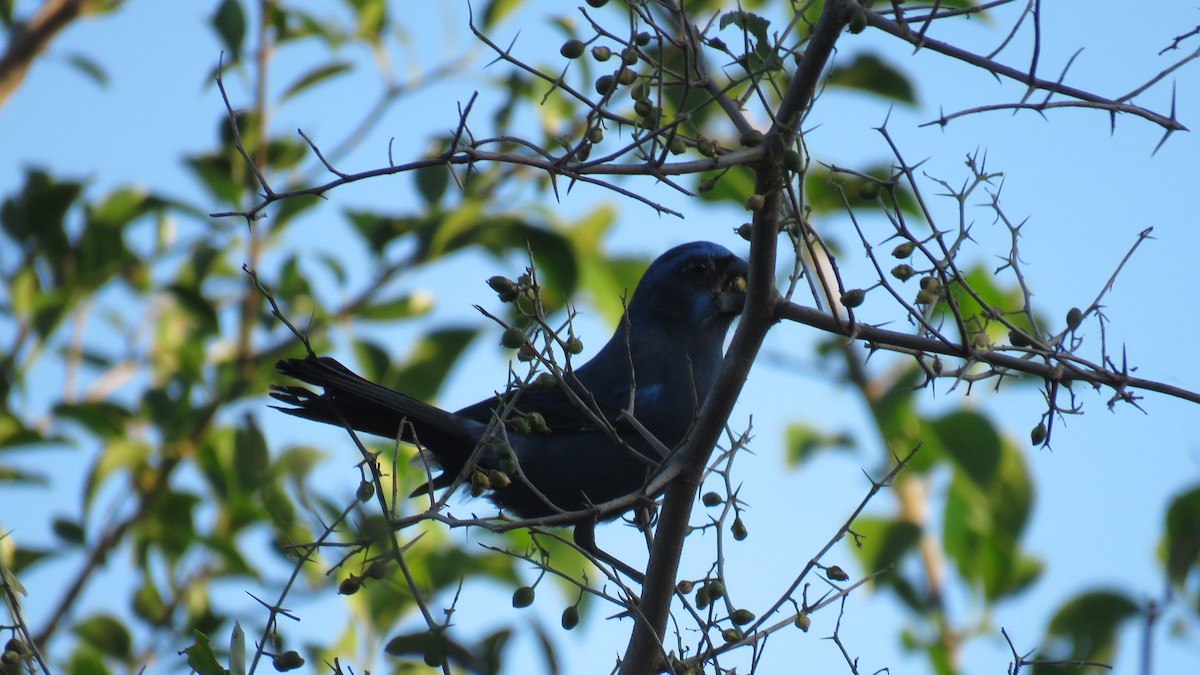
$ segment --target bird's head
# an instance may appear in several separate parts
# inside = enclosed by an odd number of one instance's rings
[[[734,317],[741,313],[744,304],[748,263],[722,246],[709,242],[692,242],[672,248],[657,258],[648,268],[635,290],[628,308],[629,319],[635,326],[641,321],[650,321],[681,330],[702,333],[717,332],[723,337]]]

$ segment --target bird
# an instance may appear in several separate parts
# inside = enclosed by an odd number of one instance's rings
[[[452,413],[360,377],[332,358],[313,356],[279,360],[277,371],[321,390],[322,394],[298,385],[272,385],[272,397],[285,405],[274,407],[290,415],[418,445],[428,451],[442,473],[412,494],[470,482],[473,471],[488,475],[507,467],[506,480],[491,481],[490,500],[503,511],[525,520],[579,511],[579,523],[596,523],[593,506],[641,491],[666,450],[682,445],[721,369],[725,336],[744,304],[748,263],[721,245],[700,241],[675,246],[653,261],[640,279],[611,338],[585,365],[564,371],[554,386],[513,388]],[[499,415],[510,408],[502,433],[497,434]],[[576,528],[576,540],[590,539],[591,531]],[[617,510],[598,519],[610,521],[623,513]],[[534,413],[541,415],[533,429],[528,422]]]

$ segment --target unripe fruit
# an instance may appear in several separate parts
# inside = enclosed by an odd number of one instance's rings
[[[1040,445],[1044,443],[1047,435],[1047,429],[1044,422],[1039,422],[1039,424],[1032,429],[1030,435],[1031,443],[1034,445]]]
[[[858,34],[864,31],[868,24],[865,10],[861,6],[856,9],[856,11],[849,21],[847,29],[851,34]]]
[[[651,37],[648,33],[644,32],[639,32],[635,37],[635,43],[639,46],[643,46],[647,45],[651,41]]]
[[[292,650],[273,657],[272,662],[273,667],[279,672],[285,672],[299,668],[303,666],[306,661],[296,651]]]
[[[602,96],[610,93],[615,90],[616,82],[614,75],[602,75],[595,82],[595,91]]]
[[[830,566],[825,568],[826,575],[830,580],[840,582],[849,580],[849,576],[841,567],[834,565],[836,566]]]
[[[736,517],[731,526],[731,532],[735,540],[740,541],[744,540],[748,535],[748,531],[744,523],[740,517]]]
[[[553,374],[546,372],[541,372],[531,383],[532,387],[539,389],[550,389],[556,386],[557,381]]]
[[[573,355],[579,355],[583,350],[584,346],[582,342],[578,337],[572,336],[566,341],[566,350]]]
[[[621,53],[621,58],[623,63],[628,66],[631,66],[637,63],[638,59],[636,51],[631,48],[624,48]]]
[[[672,155],[679,155],[686,151],[686,145],[682,138],[676,136],[671,139],[669,149]]]
[[[865,301],[865,290],[861,289],[850,289],[841,295],[841,302],[844,307],[849,308],[854,308],[859,306]]]
[[[356,497],[359,502],[366,503],[374,496],[374,485],[369,481],[363,480],[360,483],[356,491]]]
[[[915,271],[909,264],[901,264],[892,268],[891,273],[893,277],[903,282],[915,275]]]
[[[811,619],[809,614],[798,614],[795,620],[795,625],[803,631],[807,632],[811,624]]]
[[[617,75],[617,81],[619,84],[627,86],[634,83],[637,78],[637,74],[635,71],[628,69],[622,69]]]
[[[525,331],[517,327],[509,327],[503,333],[501,339],[501,343],[505,348],[514,349],[523,346],[526,341],[526,336]]]
[[[753,227],[751,223],[744,223],[735,230],[738,235],[746,241],[750,241]]]
[[[387,562],[384,560],[374,560],[368,567],[365,573],[365,576],[375,580],[382,580],[386,575]]]
[[[587,131],[587,140],[592,143],[598,143],[602,141],[604,137],[603,129],[599,127],[593,127]]]
[[[510,302],[516,299],[519,293],[519,290],[515,282],[501,275],[491,277],[487,280],[487,284],[498,294],[499,299],[503,302]]]
[[[722,631],[722,638],[727,643],[734,643],[740,641],[744,637],[741,631],[736,628],[728,628]]]
[[[702,503],[707,507],[713,507],[721,504],[724,501],[718,493],[709,491],[702,495]]]
[[[361,578],[354,575],[352,575],[339,582],[338,593],[342,595],[354,595],[361,587]]]
[[[873,200],[878,197],[879,191],[878,184],[869,181],[862,184],[859,189],[858,195],[860,199],[867,201]]]
[[[937,291],[941,286],[941,280],[935,276],[926,276],[921,279],[919,283],[922,290]]]
[[[526,419],[519,417],[513,417],[508,420],[508,423],[511,428],[518,433],[527,434],[531,432],[531,427]]]
[[[740,626],[748,624],[755,620],[755,616],[751,611],[744,609],[736,609],[730,614],[730,618],[733,623]]]
[[[477,488],[481,490],[485,490],[491,487],[490,481],[487,475],[483,471],[476,469],[471,472],[470,481],[473,488]]]
[[[507,473],[496,470],[488,470],[487,475],[489,483],[492,489],[495,490],[503,489],[511,485],[511,480]]]
[[[1011,344],[1016,347],[1027,347],[1031,345],[1031,341],[1027,338],[1023,332],[1016,330],[1010,330],[1008,335]]]
[[[1081,324],[1083,317],[1082,311],[1076,307],[1072,307],[1068,312],[1066,316],[1067,326],[1073,331],[1077,329]]]
[[[527,343],[520,346],[517,352],[517,359],[522,362],[528,362],[532,361],[536,358],[537,354],[536,350],[530,345]]]
[[[533,588],[528,586],[522,586],[515,591],[512,597],[512,606],[515,608],[523,608],[532,604],[535,597],[535,592]]]
[[[740,137],[740,144],[744,147],[755,147],[761,145],[764,140],[764,136],[762,132],[756,129],[749,129],[742,133]]]
[[[572,630],[579,622],[579,612],[576,606],[569,606],[562,612],[561,623],[562,627],[566,630]]]
[[[518,474],[518,465],[512,457],[499,460],[499,470],[510,476]]]
[[[706,586],[702,586],[696,593],[695,598],[697,608],[704,609],[709,605],[711,599]]]
[[[694,587],[694,583],[689,580],[680,580],[677,584],[677,589],[680,593],[685,595],[691,593]]]
[[[938,295],[932,291],[926,290],[921,290],[916,294],[915,303],[919,305],[931,305],[936,303],[938,299]]]
[[[762,209],[765,204],[765,197],[760,194],[752,194],[747,200],[745,204],[746,210],[755,211]]]
[[[895,247],[892,252],[893,257],[900,259],[908,258],[913,252],[915,248],[915,243],[911,242],[903,242]]]
[[[646,100],[639,100],[635,102],[634,109],[635,114],[640,117],[645,117],[654,111],[654,106]]]
[[[602,7],[607,4],[608,0],[586,0],[588,5],[594,8],[598,8]]]
[[[800,154],[795,150],[786,150],[783,154],[782,158],[784,167],[789,170],[794,172],[798,172],[802,170],[802,163]]]
[[[704,587],[712,599],[718,599],[724,595],[724,588],[723,583],[717,580],[706,582]]]
[[[592,48],[592,55],[598,62],[605,62],[612,56],[612,52],[610,48],[606,46],[596,46]]]
[[[527,415],[526,418],[530,425],[532,432],[537,433],[544,433],[550,431],[544,417],[540,412],[532,412]]]
[[[565,42],[560,49],[560,54],[569,59],[575,59],[581,56],[585,50],[585,44],[581,41],[577,39],[572,39]]]

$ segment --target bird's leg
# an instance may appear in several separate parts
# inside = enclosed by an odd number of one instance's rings
[[[644,582],[645,575],[619,559],[607,553],[598,547],[595,542],[594,530],[596,522],[593,518],[576,524],[574,531],[574,541],[582,549],[599,560],[614,567],[617,571],[625,575],[641,586]]]

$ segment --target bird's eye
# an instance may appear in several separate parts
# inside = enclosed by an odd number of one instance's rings
[[[696,277],[702,277],[708,274],[710,267],[708,260],[694,260],[687,263],[685,267],[685,271],[688,275]]]

